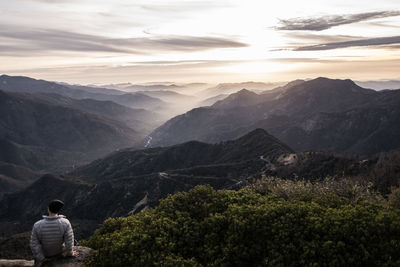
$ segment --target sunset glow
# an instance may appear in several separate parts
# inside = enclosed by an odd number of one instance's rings
[[[155,1],[55,0],[24,0],[4,1],[0,2],[0,72],[5,74],[30,76],[43,79],[82,83],[171,81],[182,82],[235,82],[251,80],[258,81],[283,81],[321,76],[362,80],[399,79],[400,59],[400,6],[397,0],[351,2],[342,0],[326,1],[296,1],[290,0],[272,1]]]

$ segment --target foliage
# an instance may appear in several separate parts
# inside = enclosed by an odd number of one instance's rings
[[[0,259],[30,259],[32,258],[32,254],[31,250],[29,246],[30,234],[30,232],[26,232],[24,233],[17,234],[6,238],[2,237],[0,237]]]
[[[356,181],[353,179],[348,179],[344,178],[340,179],[335,179],[328,177],[320,181],[300,180],[291,180],[265,176],[250,184],[246,188],[254,192],[264,195],[271,195],[288,200],[314,201],[323,206],[336,207],[346,204],[352,204],[366,201],[377,204],[384,204],[384,197],[378,192],[373,189],[373,183]]]
[[[388,199],[389,205],[395,208],[400,209],[400,187],[392,187],[391,193],[389,194]]]
[[[247,189],[236,191],[216,191],[209,186],[198,186],[186,193],[179,193],[162,200],[158,207],[126,218],[107,219],[86,244],[96,250],[86,263],[87,266],[341,266],[345,265],[362,266],[375,266],[379,265],[392,266],[400,264],[400,210],[390,208],[364,201],[351,201],[332,207],[310,200],[291,198],[286,199],[271,195],[262,195]]]

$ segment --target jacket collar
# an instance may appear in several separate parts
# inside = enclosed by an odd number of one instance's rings
[[[52,216],[43,215],[42,217],[47,220],[53,220],[61,218],[66,218],[64,215]]]

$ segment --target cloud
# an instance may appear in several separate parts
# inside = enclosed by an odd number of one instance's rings
[[[206,37],[184,36],[179,36],[169,35],[171,36],[148,37],[142,38],[110,39],[105,42],[116,46],[132,47],[136,47],[140,49],[147,50],[157,50],[164,51],[162,50],[173,51],[195,51],[211,49],[216,48],[232,48],[243,47],[247,46],[247,44],[232,40],[227,38],[215,37]]]
[[[66,31],[46,29],[41,29],[21,30],[21,28],[5,27],[0,27],[0,42],[4,44],[10,49],[2,49],[1,54],[6,54],[10,52],[32,53],[37,52],[60,51],[78,51],[87,52],[89,51],[98,52],[133,53],[135,49],[129,49],[125,47],[119,47],[106,44],[107,38],[98,36],[76,33]]]
[[[3,70],[0,70],[0,73],[6,73],[10,75],[21,75],[35,77],[42,79],[62,81],[74,83],[81,83],[85,84],[94,82],[103,83],[108,83],[129,81],[137,83],[144,82],[153,82],[169,80],[177,81],[190,82],[197,81],[201,82],[220,79],[221,73],[213,69],[220,68],[236,62],[221,60],[185,60],[183,61],[166,61],[132,62],[125,64],[121,64],[99,65],[95,64],[81,65],[74,65],[62,67],[53,66],[47,67],[30,68],[22,69],[3,69],[7,66],[2,66]],[[228,76],[232,76],[230,72]]]
[[[378,46],[383,46],[400,44],[400,36],[394,36],[392,37],[387,37],[373,38],[356,40],[340,42],[333,42],[329,43],[298,47],[292,50],[297,51],[308,51],[329,50],[342,48],[355,47]]]
[[[2,48],[0,54],[5,55],[12,53],[19,53],[28,54],[36,52],[67,51],[90,52],[126,53],[133,54],[142,54],[153,53],[159,51],[163,52],[180,51],[200,51],[217,48],[234,48],[247,46],[247,44],[224,37],[196,36],[185,36],[167,35],[151,37],[121,38],[110,38],[102,36],[85,34],[59,30],[47,29],[34,29],[22,30],[18,27],[0,26],[0,43],[2,43]]]
[[[269,50],[272,51],[291,51],[296,50],[302,47],[311,46],[307,44],[332,43],[345,42],[363,39],[362,36],[338,35],[334,35],[318,34],[306,32],[288,32],[283,35],[292,41],[288,41],[285,46],[276,47]]]
[[[333,27],[342,25],[355,23],[379,18],[383,18],[396,16],[400,16],[400,11],[382,11],[378,12],[373,12],[353,14],[341,15],[335,15],[327,16],[312,18],[295,18],[286,20],[282,19],[280,21],[281,26],[274,28],[278,30],[298,31],[296,30],[313,31],[320,31],[328,29]]]
[[[295,40],[297,41],[301,40],[302,41],[311,42],[309,41],[316,42],[341,42],[348,41],[357,40],[362,38],[362,36],[342,35],[336,35],[318,34],[307,32],[288,32],[284,34],[285,36]],[[293,44],[297,44],[299,43],[295,43]]]
[[[390,23],[392,22],[369,22],[368,25],[380,27],[389,28],[396,29],[400,28],[400,25],[395,25]]]

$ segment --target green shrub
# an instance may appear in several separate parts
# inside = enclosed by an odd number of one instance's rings
[[[299,200],[309,202],[314,201],[324,206],[337,207],[341,205],[358,203],[364,201],[366,201],[377,204],[381,204],[385,203],[383,196],[378,192],[373,189],[373,184],[366,182],[362,183],[349,179],[341,179],[339,180],[328,177],[320,181],[298,180],[291,180],[264,176],[247,186],[246,189],[265,195],[270,195],[285,199],[286,200]]]
[[[400,209],[400,187],[392,187],[391,189],[391,193],[389,194],[388,199],[389,205],[395,208]]]
[[[96,250],[85,265],[92,266],[341,266],[345,265],[362,266],[398,266],[400,262],[400,211],[364,201],[332,207],[312,201],[303,201],[259,194],[247,189],[236,191],[215,191],[209,186],[198,186],[186,193],[179,193],[162,200],[158,207],[126,218],[107,219],[104,226],[97,230],[86,244]]]

